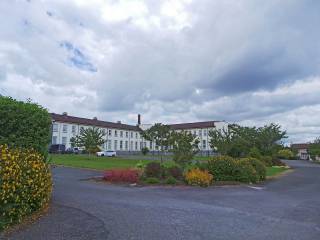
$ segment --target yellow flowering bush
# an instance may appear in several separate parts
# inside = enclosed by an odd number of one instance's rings
[[[200,186],[205,187],[209,186],[212,182],[213,180],[213,175],[212,175],[206,170],[201,170],[197,168],[194,168],[185,173],[185,181],[190,185],[196,185]]]
[[[50,170],[48,166],[45,162],[43,156],[33,150],[26,150],[10,149],[5,145],[0,145],[0,231],[10,224],[20,222],[24,216],[28,215],[35,211],[47,206],[52,192],[52,180]]]

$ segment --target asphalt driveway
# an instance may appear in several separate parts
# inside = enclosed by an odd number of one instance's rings
[[[144,239],[148,240],[193,239],[284,239],[297,240],[308,239],[312,240],[320,239],[320,165],[299,161],[290,161],[289,163],[295,171],[278,179],[256,186],[211,187],[206,189],[191,187],[127,187],[107,185],[84,180],[89,177],[100,175],[99,172],[59,167],[53,169],[54,181],[55,182],[52,207],[48,214],[30,226],[10,235],[8,239],[43,239],[47,240],[72,239]]]

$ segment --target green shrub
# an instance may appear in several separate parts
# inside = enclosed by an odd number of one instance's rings
[[[236,162],[234,158],[227,156],[216,156],[211,159],[207,162],[208,171],[214,176],[216,181],[234,181],[234,171],[236,167]]]
[[[44,207],[48,204],[51,195],[52,187],[52,181],[49,167],[45,162],[42,155],[33,150],[13,150],[4,145],[0,145],[0,227],[0,231],[11,224],[20,222],[26,216]]]
[[[237,181],[247,183],[255,183],[257,182],[259,178],[257,173],[253,166],[251,164],[247,159],[243,159],[245,160],[240,160],[236,161],[235,170],[234,168],[233,176],[235,181]]]
[[[266,176],[266,167],[262,161],[254,158],[243,158],[239,160],[242,161],[247,161],[252,165],[256,172],[258,177],[257,181],[261,181],[265,180]]]
[[[145,182],[149,184],[159,184],[160,182],[160,180],[158,178],[154,177],[149,177],[145,179]]]
[[[145,171],[144,172],[147,178],[151,178],[149,177],[156,178],[160,178],[162,175],[162,169],[160,163],[156,162],[152,162],[148,163],[145,167]]]
[[[141,169],[144,169],[146,164],[144,163],[140,160],[135,166],[135,168],[143,170]]]
[[[271,167],[273,164],[272,157],[270,156],[261,156],[260,160],[266,165],[264,166]]]
[[[143,147],[141,150],[141,151],[143,155],[147,155],[149,153],[149,149],[147,147]]]
[[[278,153],[278,157],[281,159],[290,159],[294,157],[294,156],[293,152],[289,149],[281,149],[283,150],[279,150]]]
[[[46,157],[50,140],[51,118],[47,110],[36,104],[28,102],[27,103],[15,100],[9,97],[4,97],[0,96],[0,144],[6,144],[10,147],[19,148],[21,147],[30,149],[32,148]]]
[[[286,164],[281,161],[281,160],[276,157],[272,159],[272,166],[286,166]]]
[[[174,177],[170,176],[166,179],[165,183],[166,181],[166,185],[167,184],[173,185],[177,183],[177,181]]]
[[[254,158],[260,159],[261,158],[261,154],[258,148],[256,147],[252,147],[254,148],[251,148],[249,153],[249,157]]]

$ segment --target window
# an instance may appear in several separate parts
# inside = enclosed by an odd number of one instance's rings
[[[52,129],[53,132],[58,132],[58,124],[53,124]]]
[[[135,142],[135,150],[138,150],[138,142]]]
[[[108,131],[108,135],[111,136],[112,136],[112,130],[110,128]]]
[[[138,137],[138,133],[136,133],[136,140]]]
[[[123,146],[123,142],[124,141],[120,140],[120,150],[122,150]]]
[[[72,125],[72,133],[75,133],[76,131],[76,126],[74,125]]]
[[[207,129],[203,130],[203,135],[206,136],[207,134],[207,130],[205,130]]]
[[[120,137],[123,137],[123,131],[120,131]]]
[[[117,134],[117,130],[114,131],[114,136],[117,137],[118,133]]]
[[[144,141],[143,146],[146,147],[146,142],[145,143]]]
[[[130,133],[131,137],[132,139],[133,137],[133,132]]]
[[[202,148],[205,149],[206,149],[206,140],[203,140],[203,144]]]
[[[130,150],[133,150],[133,141],[131,141],[130,144]]]
[[[117,150],[117,140],[114,140],[114,150]]]
[[[152,142],[149,143],[150,151],[152,148]]]
[[[202,130],[199,130],[199,136],[202,136]]]
[[[66,133],[67,133],[67,131],[68,125],[63,125],[63,132]]]
[[[62,144],[66,146],[67,140],[67,138],[66,137],[62,137]]]
[[[57,136],[53,136],[52,139],[52,144],[57,144]]]
[[[193,132],[194,137],[195,136],[197,135],[195,129]]]
[[[130,133],[126,132],[126,138],[128,138],[129,134]]]
[[[111,140],[106,141],[108,142],[108,145],[107,147],[110,151],[111,149]]]
[[[128,150],[128,141],[125,141],[125,150]]]

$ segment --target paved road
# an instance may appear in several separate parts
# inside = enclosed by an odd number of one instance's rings
[[[289,161],[295,171],[285,176],[256,187],[249,186],[213,187],[207,189],[188,187],[145,187],[139,188],[114,186],[82,180],[91,176],[100,175],[97,172],[58,167],[53,170],[55,183],[52,207],[49,214],[27,228],[11,235],[9,239],[44,239],[48,240],[71,239],[144,239],[148,240],[165,239],[188,239],[192,240],[203,239],[284,239],[297,240],[308,239],[313,240],[320,239],[320,165],[298,161]]]

